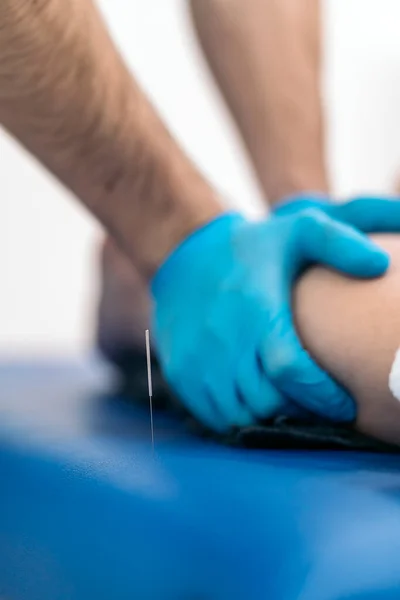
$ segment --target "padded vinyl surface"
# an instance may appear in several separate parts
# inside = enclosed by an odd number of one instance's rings
[[[0,364],[0,599],[5,600],[379,600],[400,599],[400,457],[340,452],[247,451],[229,449],[191,438],[178,423],[158,415],[155,420],[156,454],[151,454],[149,414],[105,394],[109,385],[101,367],[91,363],[41,364]]]

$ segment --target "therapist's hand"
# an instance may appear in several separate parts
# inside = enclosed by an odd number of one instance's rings
[[[243,426],[288,410],[288,398],[296,405],[334,420],[352,420],[355,416],[354,403],[347,393],[313,362],[298,340],[292,319],[291,290],[294,280],[309,263],[320,263],[356,277],[375,277],[384,273],[389,263],[388,256],[356,228],[366,231],[400,230],[400,202],[363,200],[336,207],[311,199],[309,204],[281,207],[268,219],[253,224],[238,214],[223,215],[191,235],[172,253],[156,274],[152,286],[154,301],[153,328],[160,360],[166,377],[188,409],[212,430],[223,431],[233,426]]]

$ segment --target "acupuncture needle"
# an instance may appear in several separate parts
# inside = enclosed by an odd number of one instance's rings
[[[148,389],[149,393],[150,416],[151,428],[151,437],[153,454],[155,449],[154,442],[154,436],[153,415],[153,411],[152,398],[153,394],[152,389],[152,374],[151,370],[150,349],[150,336],[149,331],[147,328],[145,331],[146,350],[147,362]]]

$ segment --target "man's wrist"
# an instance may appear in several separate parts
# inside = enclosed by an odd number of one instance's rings
[[[163,139],[163,132],[158,131],[156,144],[149,128],[141,145],[142,156],[137,158],[141,166],[141,173],[127,167],[121,184],[110,197],[105,198],[103,221],[146,280],[150,279],[173,250],[191,233],[224,212],[224,207],[215,191],[198,171],[175,142],[168,135]]]
[[[169,282],[176,279],[177,274],[179,279],[185,277],[188,267],[190,269],[193,261],[197,261],[199,253],[204,255],[204,259],[208,256],[210,260],[215,260],[214,253],[210,254],[210,246],[214,247],[215,240],[222,241],[237,225],[246,221],[245,217],[237,211],[226,211],[216,216],[212,219],[198,227],[187,235],[172,251],[167,257],[155,274],[151,281],[151,288],[154,296],[158,296],[161,291],[165,286],[165,282]]]
[[[299,196],[310,193],[323,196],[327,196],[330,192],[330,187],[324,169],[308,168],[303,166],[296,169],[276,169],[272,173],[270,169],[264,174],[262,184],[267,196],[266,200],[271,207],[273,207],[284,199]]]

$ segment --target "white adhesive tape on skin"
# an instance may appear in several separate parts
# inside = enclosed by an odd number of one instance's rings
[[[389,388],[392,394],[396,399],[400,401],[400,347],[396,353],[389,376]]]

